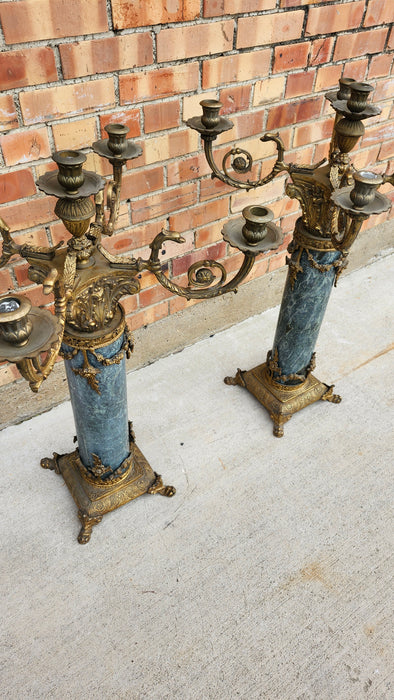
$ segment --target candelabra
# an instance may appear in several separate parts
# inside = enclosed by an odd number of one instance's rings
[[[54,295],[54,315],[46,308],[33,308],[26,297],[11,293],[0,298],[0,360],[14,362],[35,393],[51,371],[58,356],[64,359],[76,429],[77,449],[70,453],[42,459],[41,466],[62,475],[77,505],[81,527],[77,540],[82,544],[89,542],[93,526],[100,522],[104,514],[146,493],[173,496],[174,487],[164,485],[161,476],[155,473],[137,446],[127,410],[125,358],[134,349],[120,302],[121,297],[138,293],[140,273],[147,270],[154,274],[160,284],[173,293],[191,299],[212,298],[236,289],[252,268],[255,258],[260,252],[278,247],[282,240],[281,232],[272,222],[273,214],[264,206],[246,207],[243,216],[224,228],[223,238],[243,253],[243,262],[232,280],[227,281],[225,267],[217,261],[207,260],[192,264],[188,271],[188,286],[182,287],[164,275],[159,259],[160,250],[166,241],[185,242],[180,234],[163,230],[151,242],[149,259],[111,255],[102,244],[102,237],[112,235],[118,214],[123,166],[127,161],[140,155],[142,149],[126,138],[128,129],[119,123],[106,126],[107,137],[92,144],[93,151],[111,163],[113,174],[104,199],[105,178],[82,168],[87,156],[81,151],[66,150],[55,153],[53,159],[59,168],[41,176],[36,184],[41,191],[57,198],[55,212],[71,235],[66,245],[62,243],[50,248],[16,244],[6,223],[0,219],[3,246],[0,268],[16,253],[29,263],[29,279],[43,285],[43,293]],[[203,103],[203,117],[193,120],[193,127],[199,129],[206,143],[232,124],[228,120],[211,114],[211,105]]]
[[[274,425],[274,436],[283,437],[283,426],[294,413],[320,399],[338,404],[342,398],[333,392],[333,387],[322,382],[312,375],[315,365],[315,346],[331,291],[347,264],[349,250],[356,238],[364,221],[370,216],[388,210],[391,204],[386,196],[378,192],[377,188],[386,182],[394,183],[394,175],[381,175],[365,170],[357,172],[351,163],[349,154],[365,132],[363,120],[379,114],[381,109],[367,101],[373,87],[367,83],[361,83],[349,78],[339,80],[339,91],[327,93],[326,98],[336,112],[328,160],[313,166],[287,164],[283,163],[283,149],[272,174],[263,181],[238,184],[233,177],[224,177],[227,183],[235,187],[257,187],[285,169],[291,177],[286,186],[286,192],[289,197],[298,199],[303,213],[296,223],[293,239],[288,248],[291,257],[287,258],[288,272],[272,349],[268,353],[265,362],[248,371],[238,370],[235,377],[225,377],[225,384],[244,386],[268,410]],[[240,171],[251,167],[251,157],[247,152],[238,154]],[[210,144],[206,141],[206,154],[214,176],[222,178],[214,166]],[[268,133],[262,140],[273,137]]]

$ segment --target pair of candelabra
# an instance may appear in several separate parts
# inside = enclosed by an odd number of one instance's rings
[[[145,493],[172,496],[176,489],[164,485],[137,447],[127,412],[125,357],[133,350],[120,299],[125,295],[139,293],[139,274],[148,269],[169,292],[188,298],[212,298],[236,289],[250,271],[258,253],[279,247],[283,235],[272,221],[273,213],[264,205],[246,207],[241,215],[223,226],[223,239],[243,253],[243,263],[233,278],[227,282],[225,266],[211,259],[192,264],[188,271],[188,286],[182,287],[164,276],[158,256],[164,241],[183,242],[181,234],[162,230],[151,242],[149,259],[111,255],[102,244],[102,236],[112,235],[118,214],[123,165],[140,154],[142,149],[126,139],[128,128],[118,123],[105,127],[109,138],[95,142],[91,148],[113,166],[113,176],[104,199],[105,178],[81,168],[87,157],[80,151],[59,151],[52,156],[59,169],[39,177],[37,188],[57,198],[55,212],[72,236],[65,246],[39,247],[15,243],[5,222],[0,219],[3,248],[0,267],[16,253],[29,262],[29,279],[43,285],[44,294],[54,294],[54,314],[43,308],[32,308],[28,298],[13,293],[0,297],[0,360],[13,361],[35,392],[52,369],[59,354],[64,358],[79,446],[71,453],[43,459],[40,465],[62,475],[76,503],[81,526],[77,541],[88,543],[93,526],[101,521],[104,514]],[[319,399],[339,402],[331,387],[319,381],[311,373],[315,365],[314,349],[331,289],[346,264],[348,252],[365,218],[388,209],[391,202],[376,190],[381,184],[394,179],[367,171],[355,172],[348,155],[364,132],[363,120],[379,113],[380,109],[367,101],[372,86],[342,78],[338,92],[326,94],[336,114],[328,162],[323,161],[314,166],[284,163],[284,146],[278,134],[266,133],[260,141],[274,141],[278,155],[271,173],[256,182],[246,178],[254,163],[251,154],[240,148],[231,148],[224,157],[221,170],[215,163],[212,146],[218,135],[232,127],[232,122],[220,115],[221,104],[215,100],[202,100],[203,116],[190,119],[187,124],[200,133],[212,176],[234,187],[251,190],[270,182],[278,173],[287,172],[291,177],[285,192],[301,202],[302,214],[297,221],[287,260],[289,268],[274,343],[266,362],[248,371],[238,370],[235,378],[225,378],[225,383],[245,386],[269,411],[277,438],[283,435],[283,425],[295,412]]]

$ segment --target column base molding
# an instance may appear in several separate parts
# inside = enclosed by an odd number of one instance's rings
[[[68,454],[61,455],[54,453],[52,458],[45,458],[41,460],[41,467],[55,471],[62,476],[78,508],[78,516],[81,522],[81,528],[77,539],[80,544],[86,544],[90,539],[93,526],[101,522],[103,515],[135,499],[144,494],[160,494],[169,497],[175,495],[175,488],[171,486],[165,486],[160,475],[155,473],[144,456],[135,443],[131,440],[130,445],[131,467],[120,477],[106,483],[101,478],[96,481],[90,476],[86,477],[86,470],[83,466],[79,456],[78,450]]]
[[[284,433],[283,425],[297,412],[309,405],[319,400],[324,400],[336,403],[341,402],[341,397],[333,393],[334,385],[330,386],[321,382],[311,374],[301,383],[293,385],[285,385],[273,380],[265,362],[248,371],[238,369],[235,377],[225,377],[224,382],[229,385],[238,385],[245,388],[256,397],[260,404],[266,408],[274,424],[273,433],[275,437],[282,437]]]

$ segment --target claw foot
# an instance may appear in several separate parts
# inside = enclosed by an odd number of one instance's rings
[[[236,374],[235,377],[225,377],[224,382],[227,385],[234,385],[232,386],[238,385],[245,388],[245,382],[243,378],[243,374],[242,370],[238,369]]]
[[[336,404],[340,403],[342,399],[340,395],[336,394],[333,393],[334,384],[328,388],[328,389],[326,393],[321,397],[321,400],[326,401],[328,401]]]
[[[279,438],[284,436],[284,431],[283,427],[285,423],[289,421],[291,417],[291,415],[286,416],[282,415],[275,415],[270,412],[270,416],[274,424],[273,431],[274,436]]]
[[[56,454],[58,453],[53,453],[53,458],[42,458],[40,464],[42,468],[51,470],[55,471],[55,473],[59,474],[61,473],[59,467],[57,459],[62,455]]]
[[[152,495],[159,494],[168,497],[172,497],[176,492],[175,487],[168,485],[163,485],[163,481],[161,476],[155,473],[156,478],[153,484],[148,489],[147,493]]]
[[[85,513],[79,509],[78,516],[81,522],[82,526],[77,539],[80,544],[85,544],[89,542],[91,535],[93,526],[100,523],[102,519],[102,516],[98,516],[94,517],[89,516]]]

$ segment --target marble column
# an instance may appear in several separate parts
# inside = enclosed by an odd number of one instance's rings
[[[276,359],[283,376],[294,374],[305,376],[307,369],[312,357],[327,305],[335,278],[336,270],[332,265],[342,254],[337,251],[329,251],[303,250],[300,257],[298,247],[292,255],[282,300],[272,352],[272,357]],[[321,271],[313,267],[308,257],[308,253],[319,266],[331,265],[328,270]],[[288,383],[293,384],[298,382],[284,380],[275,372],[275,380],[281,383]],[[298,271],[294,280],[292,271],[292,263]]]
[[[125,354],[122,350],[124,339],[123,335],[110,344],[90,351],[79,349],[74,356],[70,358],[75,351],[71,346],[63,344],[62,349],[65,360],[66,371],[74,417],[80,458],[87,469],[94,467],[96,455],[102,464],[115,472],[130,453],[127,407],[127,400]],[[106,365],[104,361],[112,359],[112,363]]]

